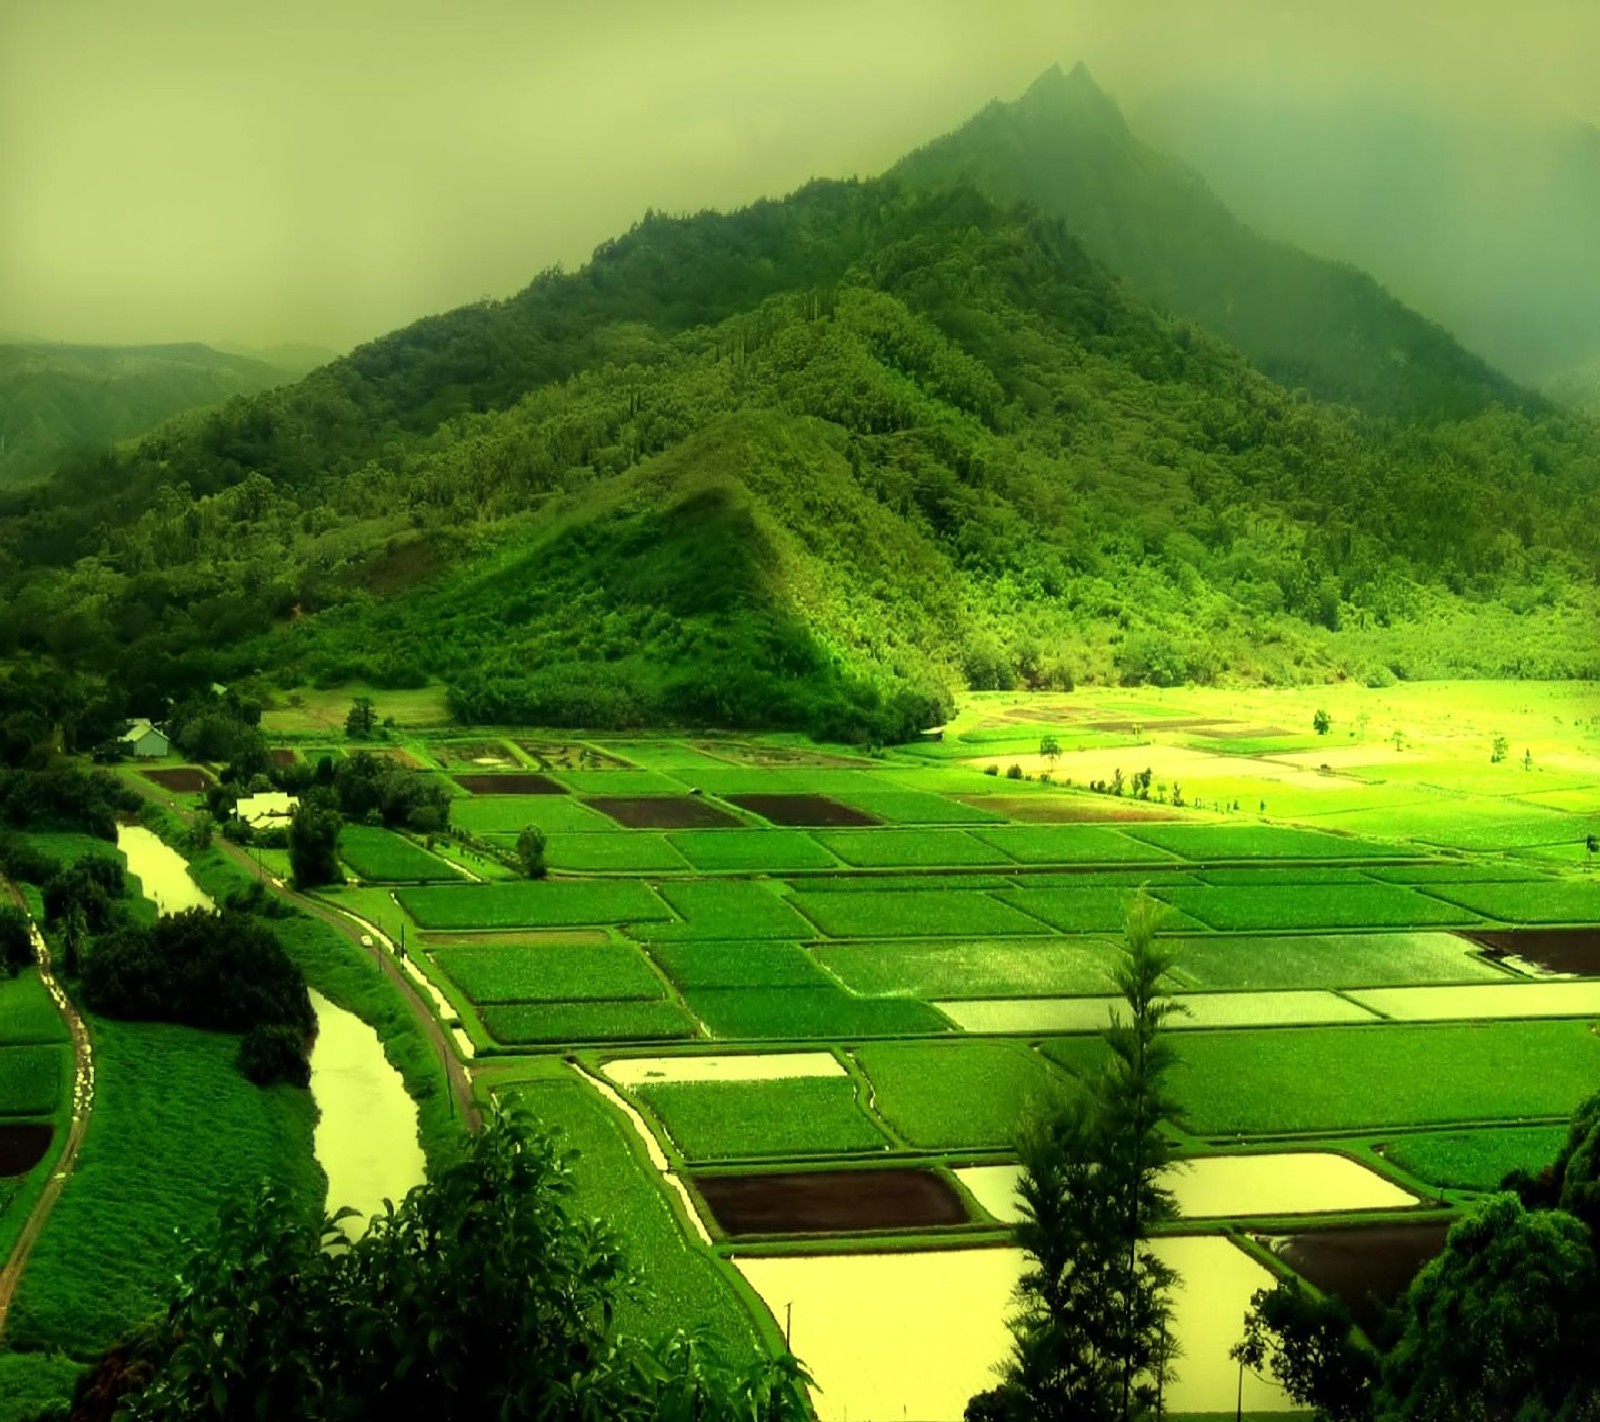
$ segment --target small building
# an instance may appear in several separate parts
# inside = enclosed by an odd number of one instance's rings
[[[155,727],[147,718],[137,718],[131,723],[130,728],[118,738],[126,753],[142,758],[164,757],[170,751],[170,741],[166,734]]]
[[[298,798],[287,793],[274,791],[259,793],[239,799],[234,810],[238,819],[255,829],[287,828],[298,805]]]

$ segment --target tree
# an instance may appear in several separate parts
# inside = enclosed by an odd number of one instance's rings
[[[1331,729],[1331,718],[1325,709],[1318,708],[1314,714],[1312,723],[1315,733],[1322,737],[1328,735]]]
[[[1296,1279],[1289,1278],[1270,1290],[1259,1290],[1253,1295],[1244,1338],[1231,1351],[1232,1358],[1259,1373],[1268,1368],[1293,1401],[1313,1411],[1326,1422],[1367,1422],[1373,1411],[1373,1388],[1378,1375],[1379,1356],[1359,1338],[1348,1310],[1338,1299],[1318,1295]]]
[[[536,826],[526,825],[519,832],[516,843],[516,854],[525,876],[531,879],[544,878],[547,872],[545,859],[546,849],[546,837],[543,831]]]
[[[0,904],[0,969],[9,977],[15,977],[25,967],[33,962],[33,945],[28,917],[24,911],[12,904]]]
[[[741,1422],[800,1422],[806,1415],[803,1371],[791,1357],[725,1356],[703,1339],[682,1333],[648,1344],[616,1333],[616,1303],[640,1285],[601,1220],[574,1211],[570,1157],[551,1139],[491,1106],[484,1126],[460,1157],[349,1243],[332,1218],[315,1225],[269,1194],[226,1208],[219,1240],[193,1257],[147,1350],[155,1365],[148,1384],[122,1401],[134,1422],[214,1422],[247,1417],[313,1417],[330,1422],[386,1417],[472,1422],[481,1418],[584,1418],[599,1422],[741,1418]]]
[[[1522,759],[1522,766],[1525,771],[1531,771],[1533,767],[1533,759],[1531,749],[1525,749],[1524,755]]]
[[[344,881],[337,854],[339,834],[343,823],[339,812],[302,801],[295,811],[290,823],[288,847],[292,882],[296,890]]]
[[[1493,738],[1491,752],[1491,763],[1501,763],[1507,758],[1509,751],[1509,740],[1504,734],[1496,734]]]
[[[1421,1270],[1404,1299],[1404,1331],[1383,1362],[1376,1409],[1379,1416],[1445,1422],[1460,1418],[1593,1418],[1600,1391],[1600,1365],[1592,1345],[1600,1326],[1600,1286],[1593,1240],[1585,1224],[1561,1210],[1527,1211],[1513,1194],[1499,1194],[1451,1227],[1443,1252]]]
[[[1109,1056],[1104,1072],[1079,1095],[1054,1104],[1025,1124],[1019,1144],[1022,1217],[1016,1237],[1026,1261],[1012,1321],[1013,1353],[1000,1387],[973,1400],[971,1415],[1066,1422],[1113,1422],[1149,1414],[1173,1352],[1167,1296],[1177,1276],[1143,1244],[1152,1226],[1175,1215],[1175,1202],[1161,1181],[1172,1155],[1164,1129],[1177,1113],[1164,1081],[1174,1059],[1162,1027],[1178,1008],[1162,985],[1175,956],[1156,944],[1157,907],[1143,897],[1128,912],[1125,952],[1114,977],[1128,1015],[1115,1014],[1105,1036]]]
[[[358,696],[354,700],[346,716],[345,727],[346,733],[349,738],[363,740],[370,739],[377,726],[378,719],[374,703],[370,697]]]
[[[1041,739],[1039,746],[1039,755],[1048,762],[1049,769],[1053,773],[1061,753],[1061,748],[1058,738],[1053,734],[1046,734]]]

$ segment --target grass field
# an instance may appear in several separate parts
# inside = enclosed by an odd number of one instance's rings
[[[1048,931],[1042,923],[990,894],[957,888],[899,891],[835,892],[807,889],[794,893],[792,902],[826,935],[837,938],[888,938],[950,935],[997,936],[1039,934]]]
[[[426,929],[545,927],[612,924],[669,918],[668,910],[646,884],[629,880],[583,881],[512,881],[482,885],[430,886],[401,889],[396,897],[418,925]]]
[[[1007,903],[1063,933],[1118,933],[1124,927],[1129,906],[1136,896],[1137,890],[1075,885],[1061,888],[1027,888],[1003,893],[1000,897]],[[1194,920],[1180,909],[1166,907],[1161,911],[1160,928],[1168,932],[1195,926]],[[1164,900],[1170,892],[1185,892],[1181,890],[1160,890]]]
[[[1172,863],[1176,856],[1161,847],[1143,842],[1109,826],[1088,824],[1028,824],[986,828],[975,832],[975,836],[1000,850],[1010,858],[1026,864],[1058,864],[1062,863],[1113,864]]]
[[[922,1001],[902,998],[859,998],[829,981],[818,985],[757,988],[689,988],[684,991],[687,1002],[715,1037],[725,1039],[834,1038],[844,1040],[861,1037],[915,1035],[949,1030],[946,1019]]]
[[[826,985],[831,981],[808,953],[795,943],[763,941],[725,940],[658,940],[651,942],[651,954],[675,982],[684,988],[741,988],[810,987]]]
[[[1116,958],[1116,947],[1104,939],[1082,938],[1068,941],[998,940],[825,944],[813,950],[816,960],[856,992],[869,995],[905,995],[927,999],[1045,995],[1056,993],[1099,993],[1109,990],[1109,970]]]
[[[509,1003],[486,1005],[481,1014],[486,1028],[500,1042],[510,1046],[590,1042],[685,1039],[699,1035],[697,1024],[681,1007],[670,1001],[604,1001]]]
[[[1155,892],[1161,899],[1209,927],[1226,932],[1268,932],[1289,930],[1415,928],[1437,925],[1469,925],[1478,921],[1477,913],[1397,884],[1307,884],[1295,887],[1242,885],[1159,888]]]
[[[611,999],[647,1001],[666,997],[663,985],[636,948],[619,942],[592,946],[544,945],[442,948],[432,951],[435,962],[474,1003],[547,1002]]]
[[[339,835],[339,855],[360,879],[370,882],[414,882],[434,880],[458,881],[463,877],[442,860],[393,831],[364,825],[346,825]]]
[[[887,1149],[888,1141],[858,1105],[854,1079],[837,1077],[741,1082],[683,1083],[641,1086],[637,1092],[688,1160],[698,1162],[739,1159],[867,1152]]]
[[[1438,1186],[1493,1191],[1515,1169],[1534,1174],[1553,1162],[1567,1135],[1565,1126],[1549,1127],[1497,1127],[1470,1131],[1408,1133],[1395,1136],[1381,1147],[1384,1157],[1416,1176]]]
[[[873,1086],[876,1108],[885,1121],[912,1145],[928,1149],[1002,1149],[1013,1145],[1027,1112],[1044,1108],[1073,1087],[1034,1053],[1019,1043],[965,1041],[865,1044],[853,1052]]]
[[[571,1164],[577,1212],[602,1219],[615,1235],[627,1261],[642,1279],[639,1291],[624,1298],[618,1310],[618,1327],[636,1334],[663,1336],[692,1321],[731,1346],[752,1346],[755,1336],[752,1322],[731,1279],[708,1254],[688,1239],[675,1217],[654,1171],[644,1160],[628,1126],[592,1088],[577,1081],[553,1080],[507,1086],[503,1095],[513,1108],[523,1110],[541,1127],[556,1132],[577,1152]]]
[[[1009,857],[991,844],[961,829],[924,828],[920,829],[862,829],[818,830],[813,832],[816,840],[846,864],[862,868],[929,866],[985,866],[1011,863]]]
[[[1507,980],[1505,975],[1482,958],[1468,941],[1445,933],[1376,933],[1372,934],[1314,934],[1252,937],[1204,936],[1185,939],[1178,946],[1177,975],[1189,985],[1213,989],[1264,990],[1303,988],[1348,988]]]
[[[46,991],[36,968],[26,968],[15,978],[0,977],[0,1048],[21,1044],[64,1042],[68,1040],[68,1034],[59,1012]]]
[[[536,826],[548,835],[577,832],[620,832],[614,821],[566,795],[460,796],[451,803],[450,815],[452,823],[475,834],[516,836],[524,826]]]
[[[545,859],[551,869],[574,871],[628,872],[679,871],[688,869],[688,862],[662,834],[635,831],[623,833],[561,833],[549,835]]]
[[[670,843],[694,868],[707,871],[758,871],[775,873],[798,870],[829,869],[839,867],[836,858],[805,831],[786,829],[729,829],[674,832],[667,836]]]
[[[1437,898],[1494,919],[1519,923],[1600,925],[1600,884],[1549,880],[1543,882],[1430,885],[1426,892]]]
[[[1396,856],[1392,847],[1319,831],[1257,824],[1177,825],[1129,825],[1126,834],[1196,863],[1286,860],[1343,860]]]
[[[775,891],[756,881],[664,883],[657,892],[682,918],[684,922],[650,923],[640,931],[652,941],[687,937],[698,938],[797,939],[811,936],[808,924]]]
[[[50,1114],[55,1108],[62,1092],[70,1083],[71,1059],[70,1048],[64,1045],[22,1045],[0,1048],[0,1118],[42,1116]]]
[[[313,1102],[309,1093],[281,1085],[261,1090],[246,1080],[234,1065],[237,1037],[160,1024],[94,1020],[98,1098],[78,1164],[29,1260],[11,1315],[7,1342],[16,1347],[59,1345],[86,1359],[121,1335],[130,1323],[155,1313],[169,1294],[173,1273],[189,1253],[184,1237],[202,1239],[212,1230],[221,1202],[253,1190],[266,1179],[312,1215],[320,1211],[326,1184],[312,1157]],[[204,1122],[205,1149],[197,1148],[196,1124]]]
[[[1394,1025],[1185,1033],[1174,1082],[1188,1128],[1201,1136],[1329,1131],[1567,1116],[1600,1079],[1600,1041],[1583,1021]],[[1070,1070],[1093,1069],[1104,1049],[1094,1037],[1052,1040],[1046,1053]]]

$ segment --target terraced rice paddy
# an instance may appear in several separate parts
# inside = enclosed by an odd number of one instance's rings
[[[1564,720],[1559,740],[1486,688],[1460,688],[1448,716],[1407,687],[1388,692],[1164,693],[1150,688],[1049,698],[977,700],[945,740],[868,759],[771,740],[514,740],[498,767],[417,749],[462,773],[452,820],[504,846],[528,823],[547,831],[548,881],[395,883],[419,961],[459,1008],[486,1090],[500,1089],[603,1153],[613,1175],[588,1170],[580,1198],[621,1221],[626,1243],[672,1268],[660,1283],[682,1307],[739,1332],[735,1269],[767,1303],[769,1340],[792,1311],[793,1345],[817,1376],[820,1416],[956,1418],[1000,1358],[1016,1256],[1006,1246],[1018,1125],[1101,1070],[1123,915],[1142,890],[1165,911],[1159,931],[1177,954],[1169,983],[1189,1013],[1175,1022],[1181,1153],[1198,1159],[1174,1180],[1185,1217],[1163,1247],[1187,1276],[1178,1325],[1184,1356],[1168,1410],[1233,1412],[1238,1373],[1226,1355],[1262,1266],[1218,1232],[1223,1221],[1283,1230],[1282,1259],[1344,1290],[1392,1289],[1441,1236],[1415,1216],[1548,1160],[1568,1114],[1600,1077],[1600,892],[1586,866],[1585,835],[1600,830],[1600,736],[1558,687],[1540,693]],[[1184,769],[1184,805],[1068,788],[1165,762]],[[1493,731],[1542,756],[1588,756],[1594,765],[1515,773],[1486,759]],[[985,776],[984,765],[1045,770],[1037,742],[1048,725],[1065,748],[1048,768],[1055,784]],[[1246,1410],[1280,1410],[1284,1398],[1246,1378]],[[1325,741],[1310,734],[1310,711],[1327,698],[1336,730]],[[565,793],[535,793],[497,777],[541,774]]]

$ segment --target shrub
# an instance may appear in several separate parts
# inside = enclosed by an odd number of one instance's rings
[[[306,1039],[296,1028],[283,1024],[265,1024],[254,1027],[242,1037],[237,1057],[237,1063],[242,1074],[255,1085],[264,1087],[281,1081],[303,1089],[310,1086],[310,1066],[306,1054]]]

